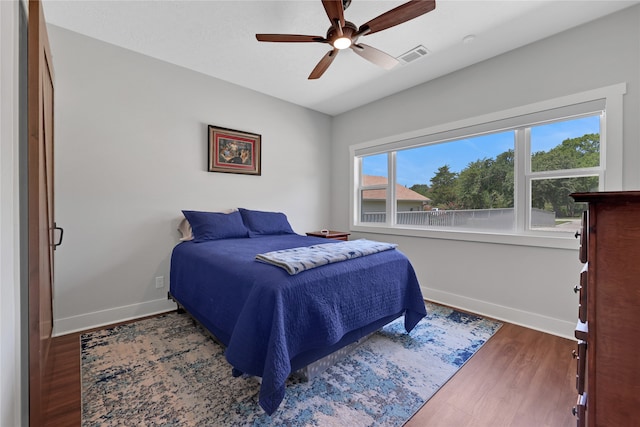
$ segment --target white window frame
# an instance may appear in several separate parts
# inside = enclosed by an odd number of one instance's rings
[[[600,136],[600,164],[596,167],[567,169],[563,170],[550,170],[533,172],[531,169],[532,163],[531,159],[532,155],[530,129],[536,125],[529,128],[516,130],[517,137],[524,138],[519,146],[523,151],[522,156],[524,159],[524,175],[522,181],[525,187],[519,190],[525,194],[526,201],[524,203],[525,208],[524,215],[517,216],[517,218],[522,218],[525,223],[519,225],[518,229],[530,230],[531,210],[533,194],[532,189],[532,182],[536,180],[551,179],[577,178],[584,177],[598,177],[599,191],[603,191],[605,187],[604,182],[605,182],[606,132],[603,131],[606,119],[606,106],[599,118]],[[547,234],[552,236],[558,233],[557,231],[550,231],[546,232],[538,230],[531,230],[531,232],[542,235]],[[582,114],[562,120],[561,121],[593,116],[593,114]]]
[[[516,170],[525,171],[515,177],[516,185],[514,197],[516,212],[517,230],[526,230],[509,232],[488,230],[484,231],[422,229],[396,224],[395,187],[395,151],[422,145],[432,142],[440,142],[502,130],[506,127],[495,122],[505,123],[516,122],[522,117],[529,116],[560,120],[562,115],[554,116],[554,110],[570,108],[575,105],[594,102],[603,103],[604,113],[601,118],[600,152],[601,163],[598,172],[600,191],[622,190],[623,140],[623,97],[626,92],[626,82],[570,95],[497,112],[353,145],[349,147],[351,172],[350,213],[352,231],[434,238],[571,249],[575,249],[575,239],[568,233],[548,233],[527,230],[530,202],[530,180],[548,175],[554,178],[594,175],[592,167],[585,170],[539,172],[531,173],[530,168],[530,150],[527,144],[516,144],[515,152]],[[363,188],[360,182],[361,156],[389,153],[388,166],[387,204],[387,218],[385,223],[360,223],[360,192]],[[524,138],[520,129],[516,131],[516,138]]]

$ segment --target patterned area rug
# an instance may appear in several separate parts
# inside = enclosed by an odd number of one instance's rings
[[[231,367],[223,356],[223,347],[211,340],[205,331],[193,324],[188,316],[175,313],[82,335],[82,426],[91,426],[402,426],[499,328],[501,323],[427,303],[428,317],[422,320],[409,335],[403,330],[403,319],[398,319],[373,335],[348,356],[311,381],[289,380],[284,401],[272,416],[266,415],[258,404],[259,379],[252,377],[232,378]]]

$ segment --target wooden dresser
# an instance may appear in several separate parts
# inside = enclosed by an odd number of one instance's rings
[[[578,202],[588,202],[588,211],[584,214],[581,234],[577,235],[581,240],[580,259],[585,264],[574,292],[580,293],[578,315],[579,319],[575,334],[578,341],[574,356],[577,362],[576,384],[578,395],[577,403],[573,410],[579,426],[623,427],[640,425],[640,204],[640,191],[622,192],[575,193],[571,196]]]

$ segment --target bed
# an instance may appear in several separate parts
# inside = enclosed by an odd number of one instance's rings
[[[285,382],[290,374],[370,334],[396,318],[404,315],[405,329],[409,332],[427,313],[415,273],[409,260],[396,248],[291,274],[283,268],[255,260],[257,255],[292,248],[341,242],[295,234],[283,213],[242,210],[227,213],[183,211],[193,231],[193,238],[179,243],[172,251],[170,277],[170,296],[226,347],[225,355],[236,376],[243,374],[261,377],[259,404],[269,415],[275,411],[285,396]]]

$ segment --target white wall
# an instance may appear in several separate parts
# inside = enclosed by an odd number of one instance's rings
[[[329,214],[329,182],[325,173],[329,167],[330,117],[283,101],[50,25],[49,30],[55,72],[56,146],[55,166],[56,220],[64,230],[64,244],[56,251],[54,316],[56,334],[144,315],[174,307],[166,299],[167,287],[155,290],[154,277],[163,275],[168,286],[170,254],[179,237],[175,224],[181,209],[214,210],[238,207],[285,212],[297,233],[328,227]],[[262,134],[262,176],[253,176],[207,172],[207,124]]]
[[[624,149],[623,190],[640,189],[640,128],[640,7],[635,7],[502,55],[335,117],[333,121],[332,178],[332,226],[337,229],[347,229],[349,225],[349,146],[451,122],[624,82],[628,83],[624,103]],[[425,297],[568,337],[572,336],[577,314],[577,301],[572,289],[578,277],[577,250],[536,248],[532,247],[358,233],[356,237],[376,238],[397,242],[416,267]]]

